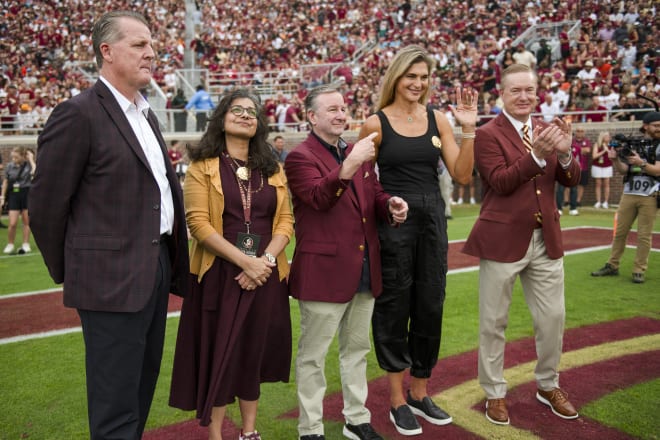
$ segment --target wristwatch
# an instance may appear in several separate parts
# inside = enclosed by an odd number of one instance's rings
[[[276,257],[271,254],[267,252],[266,252],[263,254],[270,263],[275,264],[276,262]]]

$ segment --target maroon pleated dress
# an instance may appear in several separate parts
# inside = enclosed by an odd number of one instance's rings
[[[183,302],[174,359],[170,397],[170,405],[185,410],[196,410],[202,426],[210,424],[212,406],[221,406],[234,402],[236,398],[251,401],[259,399],[261,382],[288,382],[291,362],[291,324],[286,280],[280,281],[276,266],[265,284],[252,291],[242,290],[234,278],[242,271],[239,267],[217,256],[201,283],[197,283],[197,275],[190,274],[188,295]],[[271,239],[273,219],[276,207],[276,190],[267,183],[267,177],[253,171],[251,176],[252,188],[252,207],[250,232],[261,235],[258,255],[262,254]],[[232,168],[221,158],[220,172],[225,200],[223,219],[224,238],[235,244],[238,232],[247,232],[238,184]]]

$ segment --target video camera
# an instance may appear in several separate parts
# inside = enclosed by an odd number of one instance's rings
[[[655,153],[657,140],[646,138],[627,136],[620,134],[616,134],[609,144],[609,146],[615,149],[622,160],[626,161],[626,158],[630,156],[635,152],[643,159],[652,164],[655,163],[656,157]]]

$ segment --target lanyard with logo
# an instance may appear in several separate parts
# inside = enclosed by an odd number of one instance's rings
[[[246,166],[239,165],[226,151],[223,155],[232,170],[237,181],[242,204],[244,220],[246,227],[246,233],[238,232],[237,237],[236,246],[245,254],[252,257],[256,257],[259,247],[261,236],[250,232],[251,219],[252,189],[252,176],[251,169]],[[254,193],[259,192],[263,186],[263,176],[260,172],[261,182],[260,186]]]

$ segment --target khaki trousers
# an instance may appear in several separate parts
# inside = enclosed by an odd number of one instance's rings
[[[608,263],[615,268],[619,267],[621,258],[625,250],[628,234],[636,218],[637,220],[637,230],[638,234],[636,252],[633,268],[633,273],[643,273],[647,270],[649,254],[651,246],[653,227],[657,210],[656,196],[644,196],[627,194],[623,194],[617,212],[617,225],[613,241],[610,259]]]
[[[370,292],[362,292],[356,294],[350,302],[343,304],[312,301],[299,301],[301,330],[296,361],[296,379],[299,408],[299,418],[298,431],[300,436],[316,434],[323,435],[323,399],[327,386],[324,371],[326,354],[333,339],[338,333],[339,351],[339,363],[344,407],[342,412],[347,423],[354,424],[370,423],[371,415],[365,405],[368,391],[366,373],[367,362],[366,357],[370,349],[370,337],[369,333],[374,304],[374,298]]]
[[[482,259],[480,263],[479,284],[479,312],[480,324],[479,339],[478,372],[479,381],[488,399],[503,398],[507,393],[506,381],[503,375],[505,340],[505,332],[514,284],[519,275],[525,298],[533,320],[536,348],[538,360],[535,371],[535,375],[538,388],[548,391],[558,386],[558,367],[561,355],[565,316],[563,259],[552,260],[547,256],[541,229],[535,229],[526,254],[519,262],[505,263]]]

